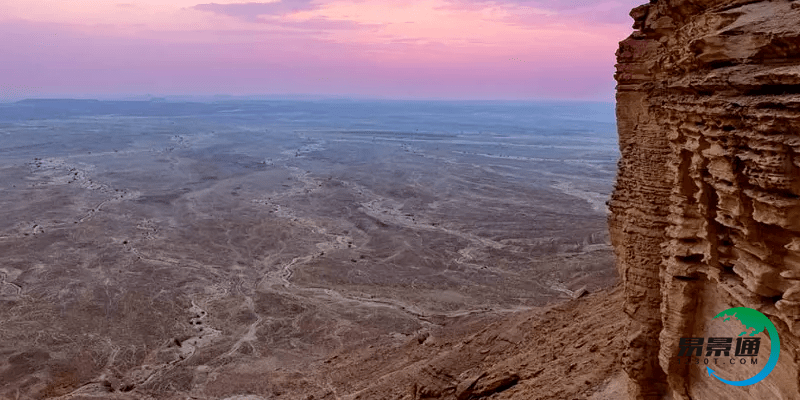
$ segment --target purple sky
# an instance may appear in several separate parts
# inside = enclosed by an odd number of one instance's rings
[[[613,101],[614,54],[618,42],[631,33],[629,11],[643,1],[575,1],[371,0],[290,0],[259,2],[184,0],[123,0],[119,3],[88,0],[4,0],[0,5],[0,102],[30,97],[110,97],[132,95],[267,95],[300,94],[392,98],[521,99],[561,98]]]

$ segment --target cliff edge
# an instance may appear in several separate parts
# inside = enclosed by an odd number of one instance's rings
[[[716,0],[657,0],[631,10],[635,31],[621,43],[617,55],[617,116],[621,155],[617,183],[611,200],[609,223],[624,292],[624,310],[628,318],[622,362],[628,376],[630,398],[717,399],[800,399],[798,357],[800,338],[800,120],[800,1]],[[681,337],[736,336],[738,332],[711,331],[714,315],[731,307],[750,307],[763,313],[775,324],[780,338],[780,355],[777,366],[761,383],[737,387],[714,378],[701,365],[687,365],[679,356]],[[730,368],[725,372],[730,380],[745,379],[758,369]],[[768,348],[769,338],[763,339],[760,348]]]

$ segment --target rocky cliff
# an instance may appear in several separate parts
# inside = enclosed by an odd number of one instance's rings
[[[611,212],[609,223],[625,294],[624,310],[628,317],[623,365],[630,381],[631,398],[718,399],[800,398],[798,352],[800,341],[800,123],[800,1],[718,0],[655,0],[631,10],[635,31],[621,43],[617,55],[617,112],[621,158],[615,191],[609,204]],[[738,306],[755,308],[774,321],[782,344],[778,366],[763,382],[743,387],[729,386],[707,375],[704,368],[676,364],[680,337],[707,337],[709,323],[719,311]],[[753,375],[743,370],[731,370],[728,375],[740,380]]]

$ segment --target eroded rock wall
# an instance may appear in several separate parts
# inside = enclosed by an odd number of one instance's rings
[[[617,113],[621,155],[617,185],[611,201],[609,223],[625,294],[624,311],[629,316],[623,365],[629,377],[631,398],[719,399],[799,398],[797,350],[800,339],[800,199],[800,1],[708,0],[658,0],[631,10],[635,32],[621,42],[617,55]],[[675,362],[680,337],[703,336],[706,324],[717,312],[740,305],[762,311],[776,324],[781,340],[781,359],[774,373],[759,384],[747,387],[728,386]]]

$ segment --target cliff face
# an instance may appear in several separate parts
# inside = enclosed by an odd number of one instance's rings
[[[657,0],[632,10],[635,33],[621,42],[617,55],[617,114],[621,154],[617,185],[611,201],[609,223],[625,294],[624,309],[629,318],[623,364],[629,378],[631,398],[719,399],[800,398],[797,351],[800,340],[800,122],[800,1],[716,0]],[[747,387],[728,386],[707,375],[704,368],[677,364],[679,337],[706,337],[708,323],[719,311],[738,306],[754,308],[768,316],[776,324],[782,344],[778,366],[763,382]],[[732,369],[729,374],[745,379],[753,374]]]

